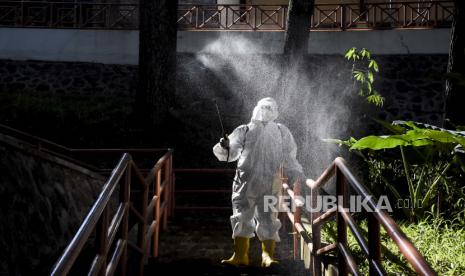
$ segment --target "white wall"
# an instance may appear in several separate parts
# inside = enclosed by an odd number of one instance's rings
[[[312,32],[310,38],[309,49],[309,53],[322,54],[343,53],[349,48],[353,46],[360,48],[365,47],[375,54],[448,54],[449,49],[450,29],[400,29],[398,30],[370,31],[321,32]]]
[[[85,30],[48,29],[17,28],[0,28],[0,59],[26,60],[28,59],[50,61],[70,61],[93,62],[116,64],[133,64],[137,63],[138,57],[138,31]]]
[[[95,62],[113,64],[137,64],[138,56],[138,31],[106,30],[76,30],[54,29],[16,28],[0,28],[0,59],[27,60]],[[333,31],[329,32],[317,31],[310,33],[308,54],[341,54],[351,47],[365,47],[375,54],[448,54],[450,29],[423,29],[419,30],[352,31]],[[284,32],[194,31],[178,31],[178,52],[194,53],[208,50],[216,39],[227,39],[233,42],[241,41],[246,43],[231,43],[232,47],[226,50],[230,52],[246,53],[281,53],[284,42]],[[254,45],[254,47],[240,47],[236,45]]]

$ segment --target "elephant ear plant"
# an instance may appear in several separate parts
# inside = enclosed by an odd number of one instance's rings
[[[401,206],[404,213],[411,222],[424,218],[428,214],[436,216],[445,210],[440,205],[447,205],[448,212],[452,208],[461,219],[465,221],[465,188],[462,183],[465,175],[465,167],[463,159],[465,144],[465,131],[457,131],[449,130],[430,125],[408,121],[395,121],[391,124],[382,121],[381,123],[395,134],[378,136],[367,136],[358,140],[351,138],[345,141],[336,139],[326,139],[324,141],[346,146],[352,151],[356,151],[366,162],[369,166],[371,180],[376,179],[386,187],[399,203],[403,198],[404,190],[408,197],[408,206]],[[400,176],[396,183],[392,183],[393,175]],[[388,175],[383,174],[383,170],[391,171]],[[406,184],[406,188],[402,187],[402,183]],[[376,187],[370,187],[376,191]]]

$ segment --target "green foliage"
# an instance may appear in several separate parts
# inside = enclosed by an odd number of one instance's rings
[[[335,143],[342,145],[349,146],[351,150],[382,150],[405,146],[419,147],[424,146],[440,146],[451,150],[465,147],[465,134],[461,131],[455,131],[438,128],[433,129],[417,126],[415,122],[409,121],[395,121],[394,123],[398,126],[394,130],[400,134],[375,136],[373,135],[364,137],[358,140],[351,138],[345,141],[336,139],[325,139],[325,141]]]
[[[399,226],[420,252],[426,260],[439,275],[465,275],[465,229],[460,225],[455,222],[438,218],[431,220],[423,220],[418,223],[400,223]],[[381,226],[382,260],[383,266],[389,275],[417,275],[401,254],[397,246],[389,237]],[[348,230],[348,245],[358,265],[362,275],[368,275],[369,267],[364,255],[355,238],[350,230]],[[322,228],[322,242],[327,243],[334,243],[337,234],[335,221],[325,224]],[[367,223],[364,219],[359,225],[363,235],[367,238]]]
[[[382,106],[384,102],[384,98],[373,88],[373,84],[375,79],[374,74],[379,72],[379,68],[377,62],[371,58],[371,53],[364,48],[358,51],[354,46],[346,52],[345,57],[347,60],[352,61],[352,77],[354,80],[354,84],[357,83],[358,89],[358,94],[363,97],[365,97],[368,102],[376,105],[377,106]]]
[[[419,220],[429,216],[438,217],[444,215],[447,209],[446,216],[455,218],[465,225],[465,220],[464,213],[465,203],[463,200],[465,189],[461,184],[454,171],[456,162],[455,158],[449,160],[446,158],[435,160],[429,156],[423,161],[416,161],[411,151],[406,151],[402,148],[400,160],[395,158],[389,159],[382,155],[377,153],[367,153],[363,155],[368,166],[369,170],[369,177],[372,191],[376,189],[379,193],[391,195],[395,199],[394,203],[399,203],[399,201],[404,199],[403,194],[407,194],[408,206],[395,206],[411,221]]]
[[[447,210],[458,217],[463,218],[464,214],[465,200],[461,195],[465,195],[459,181],[465,174],[465,165],[458,154],[462,152],[465,144],[465,133],[409,121],[395,121],[393,127],[388,127],[396,133],[392,135],[374,136],[364,137],[358,140],[351,138],[347,140],[328,139],[324,141],[346,146],[351,150],[355,150],[366,162],[370,170],[371,189],[376,191],[376,184],[385,186],[391,195],[398,201],[402,198],[403,190],[406,190],[410,204],[408,210],[402,209],[405,215],[412,221],[423,218],[429,214],[439,216],[443,210]],[[389,156],[386,152],[398,147],[400,155]]]

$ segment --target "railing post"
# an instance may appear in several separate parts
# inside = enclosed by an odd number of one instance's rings
[[[368,213],[368,236],[369,258],[371,259],[379,262],[381,261],[380,238],[380,225],[378,221],[375,217],[373,213]],[[371,264],[371,262],[370,262],[369,275],[378,275],[377,271]]]
[[[130,198],[131,180],[132,160],[127,165],[125,174],[125,178],[120,188],[120,200],[124,207],[125,205],[125,212],[122,221],[120,231],[120,239],[127,241],[128,239],[129,210]],[[120,262],[118,267],[119,275],[126,275],[127,261],[128,256],[127,253],[127,242],[122,254]]]
[[[253,18],[253,28],[254,30],[258,29],[258,22],[257,24],[258,20],[258,13],[256,5],[255,7],[254,5],[250,11],[251,18]],[[262,21],[262,14],[260,14],[260,21]],[[252,22],[252,19],[249,21]]]
[[[253,12],[254,10],[253,25],[256,30],[257,29],[258,23],[256,22],[259,22],[258,20],[257,7],[253,6],[255,7],[252,7]],[[262,15],[260,12],[260,22],[261,22]]]
[[[138,246],[142,249],[147,248],[145,244],[149,241],[146,241],[147,218],[147,214],[149,190],[149,185],[143,185],[143,190],[141,194],[140,204],[140,208],[139,210],[144,220],[143,222],[139,222],[138,227]],[[143,275],[144,265],[145,259],[147,254],[147,250],[143,250],[143,254],[141,254],[141,256],[139,260],[138,273],[140,276]],[[131,164],[131,168],[135,169],[135,167]]]
[[[294,260],[300,260],[300,238],[301,240],[300,234],[295,226],[297,223],[301,223],[301,208],[300,204],[301,188],[300,180],[294,183],[293,191],[294,193],[294,202],[295,208],[293,229],[294,237],[293,239],[294,243]]]
[[[322,274],[320,257],[317,255],[317,251],[321,248],[321,226],[313,223],[314,220],[320,216],[320,211],[316,209],[320,207],[318,205],[319,191],[319,187],[315,187],[311,189],[311,214],[312,236],[312,241],[311,264],[313,276],[319,276]]]
[[[161,168],[156,172],[155,179],[155,187],[154,192],[155,190],[156,200],[154,206],[154,210],[155,228],[153,238],[153,257],[157,257],[158,255],[159,236],[160,222],[160,206],[161,196],[160,192],[161,180],[161,174],[162,168]]]
[[[55,3],[51,2],[49,8],[49,21],[48,26],[51,28],[53,25],[53,16],[54,4]]]
[[[406,5],[402,5],[403,15],[403,24],[402,22],[403,27],[406,27],[407,25],[407,21],[406,16],[407,10]]]
[[[110,18],[111,4],[106,4],[103,13],[104,11],[104,17],[105,17],[103,29],[104,27],[105,29],[110,27],[111,26],[110,21],[111,23],[110,19],[111,20]]]
[[[286,30],[287,28],[287,6],[283,6],[282,8],[283,12],[282,19],[282,30]],[[311,21],[311,18],[310,19]]]
[[[199,27],[199,8],[196,4],[194,7],[195,11],[195,29],[198,29]]]
[[[20,6],[20,25],[23,26],[24,26],[24,21],[25,23],[24,16],[24,3],[25,2],[21,1]]]
[[[347,200],[346,194],[347,192],[345,182],[345,178],[340,170],[336,165],[336,180],[337,202],[338,207],[337,218],[337,240],[338,244],[343,244],[347,249],[347,225],[339,209],[340,208],[345,208],[347,205]],[[341,276],[347,275],[347,265],[344,258],[342,253],[339,250],[338,255],[338,275],[343,275]]]
[[[105,208],[96,226],[96,250],[97,255],[100,255],[103,259],[102,263],[103,263],[98,273],[99,276],[103,276],[106,274],[107,260],[107,253],[108,241],[107,237],[108,231],[108,210],[109,209]]]
[[[226,14],[225,19],[225,23],[224,27],[226,30],[229,29],[229,22],[228,24],[229,16],[229,12],[230,6],[228,5],[229,6],[225,6]],[[234,11],[232,15],[232,19],[231,26],[232,26],[234,22]],[[221,23],[221,20],[220,21]]]
[[[373,26],[371,27],[376,28],[377,28],[377,12],[379,8],[378,4],[372,4],[373,6]]]
[[[171,191],[170,189],[171,195],[171,203],[170,201],[171,209],[171,216],[174,216],[175,214],[176,201],[175,200],[175,183],[176,183],[174,171],[173,166],[173,155],[171,155],[170,160],[170,169],[171,187]]]
[[[343,4],[339,7],[341,7],[341,22],[340,27],[341,25],[341,30],[345,30],[346,28],[346,6],[347,5]]]
[[[284,211],[279,213],[280,219],[280,220],[282,223],[282,228],[281,228],[283,232],[287,233],[287,213]],[[281,165],[280,169],[280,173],[281,190],[281,194],[282,196],[286,195],[286,191],[283,186],[285,177],[283,168]],[[282,207],[282,203],[283,197],[280,197],[278,200],[278,209],[279,211]]]
[[[163,230],[166,230],[168,221],[168,217],[170,209],[170,204],[169,206],[170,198],[170,171],[169,167],[170,161],[170,156],[165,162],[164,166],[163,164],[164,170],[164,176],[165,188],[163,192],[163,197],[165,205],[163,212]]]

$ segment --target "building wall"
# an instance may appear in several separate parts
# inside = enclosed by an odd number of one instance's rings
[[[366,130],[370,116],[378,116],[389,121],[397,119],[409,119],[436,124],[441,123],[444,91],[443,75],[446,71],[449,34],[449,29],[430,30],[327,32],[310,32],[308,55],[304,58],[305,70],[293,74],[286,79],[286,91],[275,91],[282,69],[283,32],[179,32],[176,98],[179,108],[171,110],[185,142],[173,145],[179,155],[178,166],[184,167],[201,166],[205,167],[214,166],[218,163],[211,154],[211,146],[216,143],[220,132],[212,126],[218,125],[216,110],[212,108],[212,99],[216,99],[224,115],[225,128],[231,132],[236,125],[250,121],[250,113],[257,99],[277,93],[282,110],[280,120],[288,124],[295,133],[304,165],[312,172],[318,172],[334,158],[333,149],[320,140],[324,138],[339,138],[358,137],[369,134]],[[137,86],[137,32],[124,32],[15,29],[15,35],[0,45],[0,93],[24,95],[31,94],[46,97],[50,95],[64,95],[121,97],[130,104]],[[375,87],[387,100],[382,109],[367,105],[363,99],[359,97],[351,79],[351,63],[344,59],[343,53],[352,46],[368,48],[379,63],[380,74],[375,76]],[[0,29],[5,35],[11,30]],[[323,150],[317,154],[315,148]]]
[[[446,71],[448,55],[417,54],[413,55],[375,55],[381,73],[375,76],[375,87],[386,99],[383,108],[375,108],[367,104],[363,98],[359,97],[351,79],[351,63],[345,60],[342,55],[309,55],[304,59],[305,71],[289,78],[286,90],[279,98],[281,113],[280,120],[290,126],[296,137],[305,167],[319,173],[322,169],[314,166],[329,164],[333,155],[323,160],[310,158],[315,148],[328,149],[318,154],[318,159],[334,151],[320,139],[358,137],[372,133],[366,131],[367,125],[371,123],[370,116],[388,120],[414,120],[439,125],[442,118],[444,87],[443,75]],[[222,113],[225,127],[229,133],[238,125],[249,121],[253,106],[259,98],[275,94],[281,68],[280,55],[273,54],[201,53],[179,53],[178,58],[176,82],[176,96],[177,108],[172,111],[178,129],[182,130],[180,136],[187,141],[169,145],[176,148],[177,165],[181,167],[201,166],[206,167],[218,165],[211,153],[211,146],[216,143],[221,131],[213,126],[218,126],[216,110],[212,106],[212,99],[216,99]],[[137,86],[138,71],[136,65],[116,65],[97,63],[26,61],[0,60],[0,94],[17,94],[26,99],[28,94],[43,97],[64,95],[85,97],[94,96],[117,97],[131,105]]]
[[[109,64],[138,64],[138,31],[45,29],[11,28],[0,28],[0,37],[9,38],[0,40],[0,59],[84,62],[93,62]],[[365,47],[375,54],[448,54],[450,29],[429,29],[427,30],[396,30],[372,31],[325,32],[321,31],[309,33],[309,45],[308,54],[342,54],[351,47]],[[233,41],[248,41],[255,46],[247,48],[237,47],[227,50],[232,52],[258,54],[282,53],[284,42],[284,32],[231,32],[217,31],[200,32],[178,31],[178,52],[187,53],[208,52],[213,42],[222,39]]]

